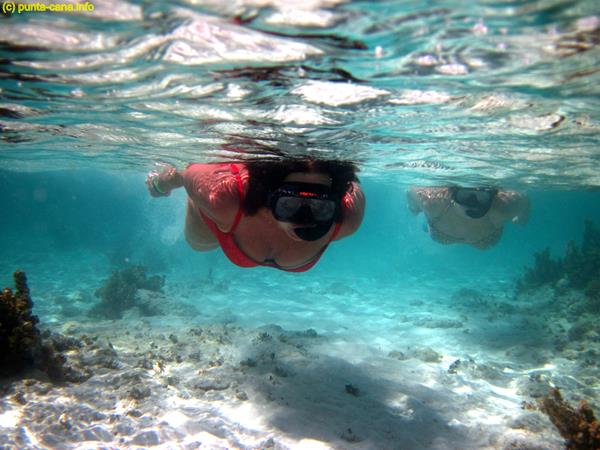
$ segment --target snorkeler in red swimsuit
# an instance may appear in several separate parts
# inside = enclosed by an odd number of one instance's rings
[[[151,172],[146,181],[152,196],[167,196],[172,189],[185,186],[188,194],[188,204],[185,235],[188,242],[195,250],[208,251],[220,246],[227,257],[235,264],[241,267],[267,266],[290,272],[303,272],[314,266],[332,241],[351,235],[360,225],[364,213],[365,199],[355,174],[355,165],[346,162],[305,159],[273,162],[250,162],[242,164],[192,164],[180,174],[170,165],[160,173]]]

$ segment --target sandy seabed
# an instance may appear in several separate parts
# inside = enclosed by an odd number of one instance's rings
[[[73,449],[96,448],[233,449],[561,449],[565,444],[550,421],[535,405],[551,386],[559,386],[568,399],[587,398],[594,407],[598,404],[598,333],[592,330],[593,317],[577,310],[585,299],[578,293],[557,294],[548,289],[514,300],[463,289],[454,294],[451,305],[417,298],[397,310],[384,305],[384,314],[366,300],[362,317],[354,329],[348,316],[336,331],[273,325],[250,327],[231,319],[215,321],[200,317],[192,306],[184,306],[165,296],[158,299],[170,314],[141,318],[134,309],[119,320],[102,321],[83,316],[45,326],[63,342],[67,363],[84,381],[53,384],[34,372],[22,379],[4,380],[0,402],[0,449]]]

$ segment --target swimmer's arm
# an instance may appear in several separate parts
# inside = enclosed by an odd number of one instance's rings
[[[181,171],[170,165],[163,165],[161,172],[150,172],[146,180],[150,194],[154,197],[168,196],[172,190],[184,186],[194,206],[211,219],[223,230],[230,229],[240,205],[237,178],[231,171],[230,164],[190,164],[185,170]],[[248,174],[247,170],[242,164],[237,165],[243,185],[247,187]]]
[[[524,225],[528,222],[530,214],[530,202],[527,196],[520,194],[516,205],[514,206],[517,211],[517,215],[512,219],[513,223],[516,223],[520,225]]]
[[[407,195],[407,199],[409,210],[415,215],[421,212],[424,212],[428,220],[434,220],[447,210],[450,202],[450,195],[447,187],[417,187],[415,188],[411,188]]]
[[[238,189],[237,178],[232,172],[229,164],[192,164],[181,173],[183,185],[194,205],[203,213],[211,219],[223,230],[230,230],[240,205],[240,197]],[[237,165],[244,188],[246,190],[248,173],[243,165]]]
[[[162,167],[160,171],[152,171],[147,175],[146,182],[150,194],[154,197],[160,197],[169,196],[172,190],[183,186],[183,178],[174,166],[167,164],[160,164]]]
[[[503,215],[505,220],[510,220],[514,223],[524,225],[528,222],[530,213],[530,203],[528,197],[524,194],[513,191],[498,192],[498,200],[499,202],[498,209]]]
[[[421,199],[419,193],[420,188],[411,188],[407,193],[407,202],[409,210],[415,215],[416,215],[423,211]]]
[[[355,232],[361,224],[363,219],[366,202],[364,194],[360,185],[356,182],[352,182],[348,190],[342,200],[344,206],[342,222],[336,240],[349,236]]]

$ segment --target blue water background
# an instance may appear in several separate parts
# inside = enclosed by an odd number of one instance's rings
[[[242,311],[231,310],[231,303],[222,314],[240,314],[241,323],[257,325],[290,319],[284,315],[262,313],[266,296],[291,313],[297,312],[296,302],[338,302],[341,309],[351,308],[351,302],[372,301],[378,289],[386,289],[380,312],[384,313],[387,304],[408,308],[416,294],[440,304],[452,303],[452,296],[462,287],[511,298],[516,278],[522,276],[525,266],[533,265],[533,253],[550,246],[554,256],[562,256],[568,240],[581,241],[585,218],[600,223],[596,192],[529,192],[533,207],[531,220],[525,228],[507,225],[501,243],[487,252],[464,246],[444,246],[432,241],[424,228],[424,218],[411,215],[405,204],[406,186],[371,177],[362,179],[369,206],[363,225],[355,235],[332,245],[314,269],[304,274],[285,273],[266,268],[242,269],[231,264],[221,252],[199,253],[189,249],[183,237],[184,191],[165,199],[149,199],[141,173],[133,172],[113,173],[75,170],[68,172],[24,173],[0,172],[2,209],[5,213],[0,245],[0,280],[3,286],[11,286],[11,272],[18,268],[27,271],[38,312],[44,317],[54,311],[50,306],[59,298],[78,290],[94,292],[113,271],[134,264],[143,264],[151,274],[166,274],[168,292],[176,297],[187,291],[191,302],[202,309],[204,302],[210,302],[214,286],[220,283],[234,306],[236,297],[255,303],[256,313],[251,320],[244,320]],[[344,295],[347,286],[362,291],[360,298],[347,299]],[[315,294],[317,287],[331,287],[332,296]],[[311,327],[310,319],[301,325]]]

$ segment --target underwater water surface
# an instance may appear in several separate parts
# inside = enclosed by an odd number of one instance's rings
[[[0,381],[0,448],[116,448],[563,449],[564,440],[541,405],[554,386],[574,405],[582,399],[600,411],[600,206],[600,73],[600,12],[595,1],[411,1],[275,0],[144,2],[92,1],[93,9],[75,13],[24,11],[0,16],[0,287],[13,287],[13,271],[26,271],[39,327],[45,335],[60,336],[67,364],[73,367],[75,381],[55,384],[38,371]],[[368,203],[363,223],[355,234],[331,245],[315,267],[306,273],[287,273],[268,268],[241,269],[217,250],[201,254],[188,247],[183,234],[186,194],[181,188],[167,198],[150,198],[144,180],[157,163],[170,163],[181,169],[191,162],[217,162],[298,155],[354,161]],[[425,218],[409,212],[405,195],[412,186],[490,185],[527,194],[532,207],[526,225],[506,224],[500,242],[485,251],[462,244],[444,245],[430,239]],[[131,303],[114,312],[100,306],[113,288],[117,301],[131,294]]]

